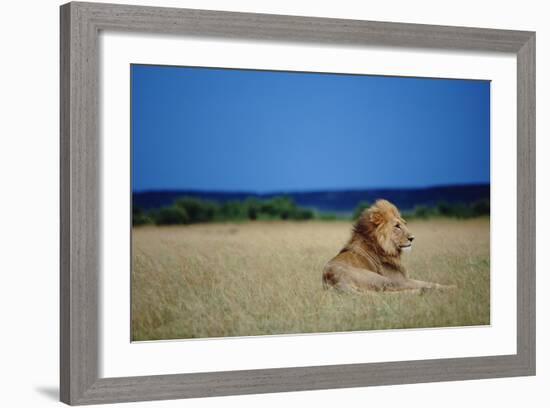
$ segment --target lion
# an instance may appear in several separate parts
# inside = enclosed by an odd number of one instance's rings
[[[406,222],[402,217],[396,206],[386,200],[377,200],[373,206],[364,210],[353,227],[351,238],[340,252],[325,265],[322,277],[324,288],[333,288],[346,292],[387,291],[409,291],[421,293],[431,289],[452,289],[455,285],[446,285],[410,279],[405,268],[401,262],[401,256],[403,252],[411,249],[415,237],[409,230]]]

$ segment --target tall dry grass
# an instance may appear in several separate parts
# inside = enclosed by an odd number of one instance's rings
[[[370,293],[362,295],[342,294],[321,288],[321,272],[324,264],[337,253],[348,238],[351,223],[341,222],[256,222],[240,224],[210,224],[174,227],[144,227],[133,229],[132,309],[132,340],[146,340],[366,330],[381,329],[476,325],[490,324],[489,219],[459,220],[435,219],[411,222],[410,227],[417,238],[413,251],[403,258],[413,278],[455,285],[459,288],[451,292],[430,292],[420,295],[405,293]]]

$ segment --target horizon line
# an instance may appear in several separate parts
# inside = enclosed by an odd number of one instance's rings
[[[241,190],[227,190],[183,188],[167,188],[155,189],[133,190],[130,192],[133,194],[158,193],[182,192],[197,193],[209,193],[232,194],[240,194],[263,195],[309,193],[326,193],[349,192],[353,192],[389,190],[423,190],[439,188],[460,187],[489,186],[492,184],[488,182],[460,183],[450,184],[437,184],[424,186],[394,187],[377,187],[355,188],[338,188],[316,189],[292,190],[275,190],[263,191]]]

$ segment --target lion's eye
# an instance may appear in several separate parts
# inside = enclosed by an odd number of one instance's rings
[[[400,227],[401,229],[400,224],[396,224],[395,227],[396,228],[400,229]]]

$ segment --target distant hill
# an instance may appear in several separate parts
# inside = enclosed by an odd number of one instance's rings
[[[292,192],[277,192],[265,194],[242,192],[190,191],[182,190],[137,192],[133,193],[133,205],[146,210],[169,206],[181,197],[188,196],[211,200],[221,203],[234,200],[241,201],[251,197],[262,199],[267,199],[277,196],[287,196],[293,198],[298,206],[308,208],[322,212],[327,212],[343,214],[351,214],[358,204],[362,201],[373,203],[376,199],[383,198],[393,202],[402,210],[410,210],[419,205],[431,207],[441,202],[452,204],[460,203],[467,204],[480,200],[490,198],[490,184],[477,184],[471,185],[437,186],[425,188],[387,189],[346,190],[334,191]]]

